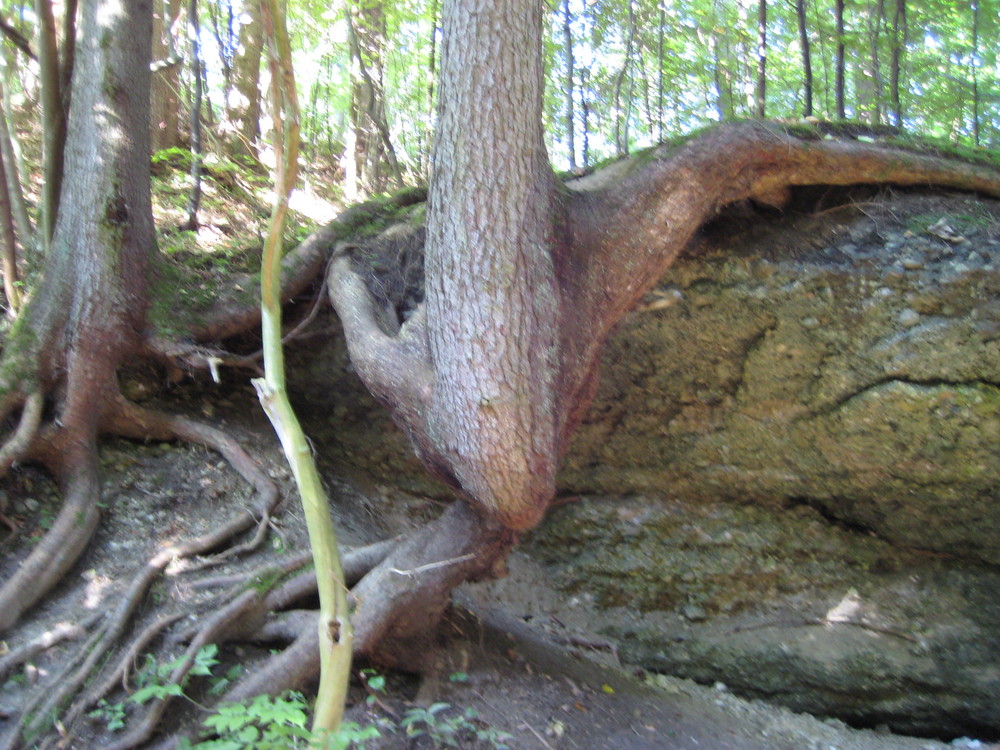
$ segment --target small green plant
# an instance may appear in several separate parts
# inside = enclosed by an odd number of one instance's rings
[[[461,714],[450,716],[444,715],[452,707],[447,703],[435,703],[426,708],[417,707],[409,708],[399,724],[408,737],[427,736],[431,741],[434,748],[469,748],[472,741],[483,743],[497,750],[510,750],[506,743],[512,737],[508,734],[483,724],[474,708],[468,708]]]
[[[173,696],[185,697],[184,688],[191,676],[211,676],[212,668],[219,663],[217,658],[218,648],[215,644],[209,644],[196,651],[193,665],[181,683],[171,682],[172,673],[184,662],[184,654],[170,662],[160,663],[150,654],[146,655],[144,664],[136,673],[135,682],[138,689],[124,701],[111,703],[101,698],[96,708],[87,715],[91,718],[104,723],[109,731],[114,732],[123,728],[126,722],[128,703],[142,705],[150,701]]]
[[[149,701],[170,696],[183,696],[184,685],[171,682],[170,677],[185,659],[183,655],[170,662],[159,664],[152,655],[147,654],[145,666],[136,674],[136,683],[139,688],[127,699],[140,705]],[[218,648],[215,644],[207,644],[196,653],[193,665],[184,681],[193,676],[211,676],[212,667],[219,663],[217,658]]]
[[[317,737],[308,728],[307,704],[301,693],[290,692],[278,697],[261,695],[246,703],[233,703],[220,705],[214,714],[204,720],[205,731],[216,736],[193,744],[183,739],[178,745],[178,750],[293,750],[298,748],[324,750],[364,750],[367,741],[381,735],[375,726],[362,727],[353,722],[343,722],[336,732]]]
[[[123,702],[110,703],[105,699],[101,698],[98,702],[96,708],[87,715],[91,718],[104,723],[108,731],[115,732],[125,727],[126,710]]]
[[[220,695],[234,682],[240,677],[243,671],[243,666],[240,664],[235,664],[222,676],[214,678],[208,691],[208,694],[213,696]]]
[[[366,697],[366,703],[370,706],[375,704],[378,700],[377,693],[381,693],[385,691],[386,683],[386,678],[374,669],[368,668],[361,670],[359,674],[370,694]]]

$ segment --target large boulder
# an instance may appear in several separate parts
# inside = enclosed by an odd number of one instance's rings
[[[831,204],[814,191],[805,209],[763,214],[744,206],[711,225],[607,343],[598,397],[572,443],[560,479],[564,499],[524,546],[535,568],[524,584],[552,587],[585,611],[588,628],[611,639],[628,662],[783,702],[796,709],[919,734],[1000,736],[1000,318],[1000,207],[968,195],[865,192]],[[295,355],[293,374],[327,466],[367,480],[372,504],[381,513],[393,507],[385,485],[433,495],[445,492],[427,479],[403,438],[352,375],[341,340]]]
[[[830,518],[903,545],[1000,564],[1000,272],[1000,217],[995,204],[964,197],[904,195],[834,209],[816,216],[779,217],[738,232],[717,230],[668,272],[645,306],[625,320],[605,351],[600,391],[588,418],[578,431],[561,476],[566,490],[615,494],[658,491],[686,499],[811,505]]]

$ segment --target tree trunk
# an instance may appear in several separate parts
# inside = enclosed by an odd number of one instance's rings
[[[151,29],[151,0],[84,0],[73,90],[60,207],[42,283],[23,313],[23,322],[6,348],[2,370],[4,393],[60,386],[55,421],[35,439],[32,451],[53,469],[66,491],[66,501],[50,532],[0,591],[0,629],[6,628],[74,562],[88,540],[98,518],[96,435],[117,394],[116,370],[122,359],[139,346],[145,317],[147,268],[155,247],[149,188],[149,69]]]
[[[48,250],[57,217],[63,170],[64,151],[66,135],[66,118],[65,101],[62,90],[63,76],[60,68],[56,27],[51,0],[36,0],[39,32],[38,46],[42,110],[44,177],[42,201],[40,235],[42,247]]]
[[[398,189],[403,186],[402,173],[392,145],[387,119],[383,86],[384,51],[386,36],[384,10],[378,2],[347,7],[347,27],[351,61],[351,123],[348,141],[350,149],[345,153],[347,178],[346,195],[351,200],[385,191],[391,184]]]
[[[803,94],[804,98],[803,117],[811,117],[813,113],[813,81],[809,38],[807,25],[805,0],[796,0],[796,10],[803,66]]]
[[[438,459],[458,484],[510,527],[533,526],[554,488],[554,466],[550,458],[557,441],[554,400],[557,308],[553,237],[555,185],[543,143],[542,104],[541,6],[532,0],[517,0],[485,9],[477,0],[460,0],[445,4],[443,53],[438,130],[431,187],[426,256],[426,297],[430,362],[434,377],[426,428]],[[510,76],[492,76],[491,91],[474,71],[509,70]],[[486,365],[469,369],[474,360]]]
[[[261,98],[259,89],[260,73],[263,45],[263,37],[259,2],[252,0],[244,3],[243,11],[240,15],[239,39],[232,65],[232,88],[227,92],[226,105],[226,118],[231,129],[229,136],[229,147],[231,155],[241,155],[256,161],[258,156],[257,148],[260,135]]]
[[[764,118],[766,110],[766,72],[767,50],[767,0],[759,0],[758,9],[757,40],[756,54],[757,66],[754,113],[756,117]]]
[[[575,77],[572,28],[571,26],[572,16],[570,8],[570,0],[563,0],[563,28],[566,62],[566,95],[567,99],[566,122],[566,133],[568,157],[570,169],[576,169],[576,155],[574,127],[575,123],[574,107],[575,87]]]
[[[175,25],[179,19],[181,8],[181,0],[169,0],[155,3],[152,57],[154,72],[151,85],[151,149],[155,151],[181,146],[179,122],[180,103],[178,97],[180,58],[173,43]]]
[[[890,88],[891,104],[893,115],[893,124],[897,127],[903,127],[903,112],[900,92],[901,86],[901,65],[908,39],[906,17],[906,0],[895,0],[893,20],[893,44],[891,53],[890,72]]]
[[[841,120],[846,119],[845,98],[845,37],[844,14],[844,0],[835,0],[836,46],[835,71],[835,87],[836,119]]]
[[[190,174],[191,182],[187,205],[187,217],[181,228],[188,231],[196,231],[199,226],[198,214],[200,209],[202,172],[201,163],[203,158],[201,120],[203,85],[199,22],[197,0],[189,0],[188,18],[191,54],[191,70],[193,82],[193,92],[189,118],[190,126],[190,151],[191,159]]]
[[[975,0],[972,4],[972,47],[969,65],[970,70],[972,101],[972,128],[973,142],[976,147],[980,147],[980,98],[978,70],[980,53],[979,46],[979,21],[980,17],[979,0]]]

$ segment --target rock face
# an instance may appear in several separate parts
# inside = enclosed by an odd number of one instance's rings
[[[1000,564],[1000,343],[1000,233],[994,208],[971,200],[905,196],[883,206],[862,207],[871,217],[844,207],[818,219],[780,219],[742,233],[708,240],[666,275],[647,310],[633,313],[606,349],[599,395],[571,450],[562,477],[567,490],[613,493],[661,491],[683,498],[807,504],[834,519],[871,532],[896,543]]]
[[[863,193],[846,205],[811,206],[809,211],[721,219],[626,320],[606,347],[599,395],[572,445],[561,476],[562,493],[586,498],[557,508],[525,544],[551,584],[582,606],[591,607],[590,627],[615,640],[625,661],[709,683],[721,681],[736,691],[852,722],[919,734],[1000,736],[1000,353],[1000,206],[965,196]],[[435,494],[403,439],[352,378],[340,340],[301,356],[292,371],[315,419],[310,427],[332,464],[387,484]]]

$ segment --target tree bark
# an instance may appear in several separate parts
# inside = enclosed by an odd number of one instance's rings
[[[260,73],[263,45],[263,37],[259,3],[255,0],[244,3],[243,12],[240,17],[239,40],[232,67],[232,88],[228,93],[226,101],[226,118],[232,131],[229,135],[230,154],[244,156],[256,161],[258,157],[258,143],[260,134],[261,97],[259,89]]]
[[[755,116],[761,118],[765,117],[766,107],[766,72],[767,50],[767,0],[759,0],[758,7],[757,40],[756,54],[757,66],[754,109]]]
[[[813,81],[810,46],[806,15],[806,0],[796,0],[796,11],[803,66],[803,117],[811,117],[813,113]]]
[[[57,216],[63,171],[63,164],[66,133],[66,111],[62,88],[63,79],[60,67],[56,26],[51,0],[36,0],[36,12],[38,16],[39,36],[38,44],[42,111],[44,186],[43,184],[40,234],[42,247],[47,249],[51,241]]]
[[[575,124],[574,104],[575,90],[575,72],[573,48],[573,39],[571,23],[572,17],[569,0],[563,0],[563,29],[566,63],[566,81],[567,99],[566,122],[566,134],[569,165],[571,170],[576,168],[576,153],[574,128]]]
[[[202,73],[202,62],[200,42],[200,29],[197,4],[197,0],[189,0],[188,18],[191,54],[191,70],[193,82],[193,92],[190,110],[190,154],[191,160],[190,173],[191,183],[187,205],[187,216],[181,230],[196,231],[199,226],[198,214],[200,209],[202,172],[201,167],[202,157],[202,143],[201,120],[203,86]]]
[[[67,570],[82,550],[97,521],[99,488],[96,476],[96,437],[118,394],[116,372],[119,363],[140,345],[145,313],[148,263],[155,249],[149,185],[149,69],[151,29],[151,0],[86,0],[83,5],[60,206],[41,285],[23,313],[23,320],[4,352],[1,384],[6,394],[27,389],[56,389],[63,394],[56,402],[56,419],[39,433],[31,447],[32,453],[51,467],[65,489],[66,500],[51,531],[0,590],[0,630],[9,626]]]
[[[383,60],[386,36],[384,10],[379,3],[365,3],[359,6],[350,4],[347,9],[347,27],[351,61],[351,124],[345,156],[347,178],[345,191],[349,201],[384,191],[392,184],[398,189],[403,186],[402,172],[393,147],[387,119],[383,86]]]
[[[903,127],[903,112],[901,96],[901,71],[902,59],[908,40],[906,17],[906,0],[895,0],[893,19],[893,40],[890,65],[890,93],[893,116],[893,124],[897,127]]]
[[[835,88],[836,118],[843,121],[846,117],[845,100],[845,37],[844,14],[844,0],[835,0],[836,47],[835,68]]]
[[[154,70],[151,86],[151,147],[153,152],[181,146],[181,142],[178,113],[181,109],[178,97],[180,56],[176,52],[173,40],[174,28],[180,16],[181,0],[168,0],[155,3],[152,59]]]

